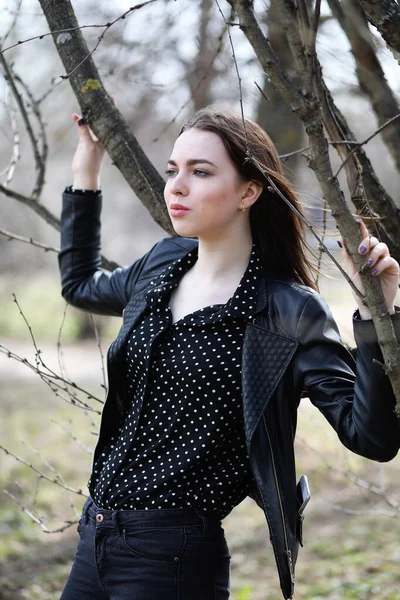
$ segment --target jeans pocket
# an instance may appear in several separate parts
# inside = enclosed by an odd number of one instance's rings
[[[184,551],[186,538],[184,527],[180,528],[171,528],[123,529],[121,539],[124,546],[132,555],[138,558],[143,558],[156,561],[175,563],[182,557]]]

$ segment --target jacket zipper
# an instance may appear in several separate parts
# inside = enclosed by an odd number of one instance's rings
[[[284,517],[284,513],[282,499],[278,482],[276,466],[275,461],[272,444],[269,431],[266,423],[265,416],[263,416],[264,427],[267,435],[272,459],[273,470],[276,488],[278,496],[283,527],[285,543],[285,552],[288,563],[291,579],[291,597],[293,597],[294,590],[295,578],[292,555],[291,551],[289,548],[286,525]]]

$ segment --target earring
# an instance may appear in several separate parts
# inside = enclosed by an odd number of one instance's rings
[[[246,211],[246,207],[242,204],[240,208],[240,211],[241,209],[244,213]]]

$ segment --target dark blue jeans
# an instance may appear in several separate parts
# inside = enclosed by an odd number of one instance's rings
[[[71,572],[60,600],[225,600],[229,598],[229,584],[230,558],[221,522],[208,522],[202,513],[189,509],[120,510],[101,510],[89,498],[85,504],[78,527],[80,538]]]

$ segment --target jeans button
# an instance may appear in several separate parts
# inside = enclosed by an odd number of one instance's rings
[[[96,520],[99,524],[100,523],[104,521],[104,517],[103,514],[97,514],[96,516]]]

